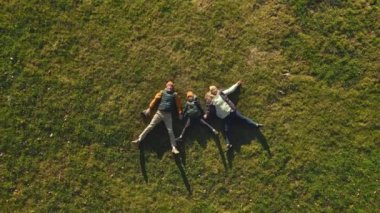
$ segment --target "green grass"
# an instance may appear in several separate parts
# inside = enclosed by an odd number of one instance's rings
[[[179,1],[70,1],[2,0],[0,7],[0,210],[5,211],[133,211],[144,212],[173,211],[180,212],[323,211],[378,211],[380,183],[379,70],[379,4],[377,0],[357,1],[326,0],[322,1],[294,0],[219,1],[205,0]],[[234,131],[236,150],[232,153],[224,153],[224,137],[214,137],[203,127],[194,127],[188,134],[179,157],[172,156],[165,128],[161,125],[148,136],[139,152],[130,142],[147,126],[138,113],[147,106],[154,93],[162,89],[167,79],[173,79],[182,98],[188,89],[194,90],[201,98],[211,83],[225,88],[240,79],[244,81],[243,88],[232,97],[243,114],[266,125],[260,133],[238,124]],[[175,131],[177,136],[183,124],[175,119]],[[221,121],[213,119],[212,124],[221,129]]]

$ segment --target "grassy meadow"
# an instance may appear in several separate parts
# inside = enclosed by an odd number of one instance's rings
[[[380,2],[376,0],[230,0],[188,0],[184,1],[166,0],[148,1],[136,0],[0,0],[0,212],[49,211],[182,212],[379,212],[380,198]],[[215,137],[203,126],[193,126],[180,146],[181,154],[174,157],[170,151],[169,138],[163,125],[158,126],[144,141],[140,149],[130,144],[148,124],[139,115],[157,91],[163,89],[167,80],[173,80],[183,101],[186,91],[192,89],[200,98],[204,107],[203,97],[210,83],[225,88],[239,80],[243,80],[243,86],[231,96],[243,114],[265,125],[261,132],[238,123],[233,130],[235,149],[226,153],[223,135]],[[184,123],[175,118],[174,123],[175,134],[179,135]],[[218,130],[222,129],[221,121],[212,117],[211,122]]]

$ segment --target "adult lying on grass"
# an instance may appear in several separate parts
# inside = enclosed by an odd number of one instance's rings
[[[224,134],[227,145],[227,150],[232,149],[231,138],[231,134],[230,130],[232,123],[232,121],[237,119],[253,127],[258,128],[264,125],[257,123],[250,119],[242,115],[237,109],[234,103],[229,99],[227,95],[231,94],[233,92],[241,85],[241,81],[239,81],[233,85],[229,88],[225,90],[221,90],[212,84],[209,88],[209,92],[207,92],[205,97],[207,105],[207,109],[203,119],[207,119],[211,111],[211,107],[215,108],[216,116],[222,119],[224,128],[223,129]]]
[[[172,112],[177,109],[179,114],[179,118],[182,119],[182,107],[180,99],[177,94],[174,90],[174,83],[170,81],[166,83],[166,88],[156,94],[154,98],[150,103],[148,109],[144,110],[143,112],[145,116],[149,116],[153,108],[158,105],[158,109],[156,113],[153,117],[149,125],[145,129],[139,136],[136,140],[132,141],[132,143],[139,144],[152,129],[156,126],[162,121],[163,121],[166,127],[169,134],[171,146],[172,146],[172,152],[177,155],[179,152],[176,147],[176,142],[173,130],[172,117]]]

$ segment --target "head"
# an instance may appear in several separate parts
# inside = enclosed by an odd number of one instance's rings
[[[195,97],[194,93],[192,91],[188,91],[186,95],[188,101],[193,101]]]
[[[166,90],[169,91],[174,91],[174,83],[172,81],[168,81],[166,84]]]
[[[206,93],[205,97],[206,103],[210,103],[214,97],[214,95],[212,95],[210,91]]]
[[[212,85],[209,87],[209,92],[213,95],[215,95],[213,96],[217,95],[218,89],[216,86]]]

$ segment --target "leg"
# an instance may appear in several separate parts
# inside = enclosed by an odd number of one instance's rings
[[[191,120],[189,117],[186,121],[185,125],[181,133],[181,134],[178,139],[181,140],[183,137],[187,129],[190,125],[191,124]]]
[[[248,118],[242,115],[239,111],[236,111],[234,112],[236,117],[245,123],[251,126],[255,127],[259,127],[259,124]]]
[[[231,115],[228,116],[224,119],[223,120],[224,129],[223,129],[225,137],[226,142],[227,144],[227,148],[233,147],[232,146],[231,141],[232,137],[230,129],[231,125],[232,119]]]
[[[148,133],[158,124],[162,121],[163,117],[161,112],[159,111],[157,111],[157,112],[152,119],[150,123],[144,130],[140,135],[138,139],[139,141],[143,140]]]
[[[175,139],[174,133],[172,125],[172,114],[170,113],[164,113],[163,116],[163,120],[167,129],[169,135],[170,141],[172,147],[175,148],[176,144],[177,146]],[[173,151],[174,153],[174,150]]]
[[[211,130],[212,130],[214,134],[215,134],[219,133],[208,123],[202,118],[200,118],[201,123],[205,125]]]

